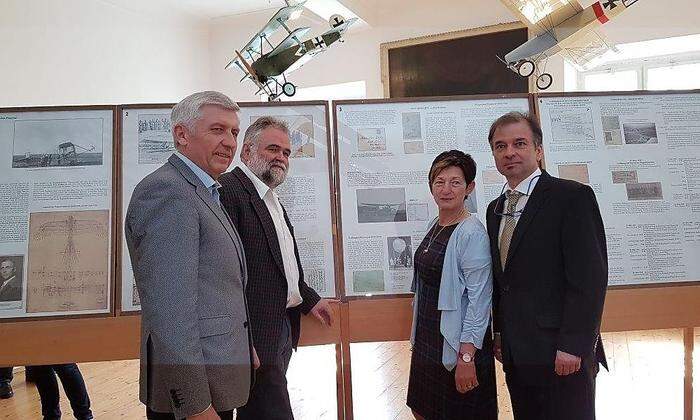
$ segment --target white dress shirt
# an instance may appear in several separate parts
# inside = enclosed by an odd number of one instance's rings
[[[539,167],[531,174],[513,189],[523,194],[522,195],[517,202],[515,209],[516,213],[514,217],[516,227],[522,211],[523,211],[539,179],[539,177],[542,173]],[[501,220],[499,230],[499,244],[504,227],[505,221],[505,217],[501,217]],[[504,206],[500,213],[507,212],[507,199],[504,194]],[[506,185],[506,192],[513,191],[507,183]]]
[[[284,218],[283,210],[279,201],[277,194],[260,179],[244,164],[239,166],[246,176],[250,179],[267,208],[273,221],[279,244],[282,257],[285,275],[288,285],[287,308],[298,306],[303,300],[300,294],[299,285],[299,269],[294,251],[294,240]]]

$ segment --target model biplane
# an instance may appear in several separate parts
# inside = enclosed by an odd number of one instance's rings
[[[597,1],[584,10],[576,0],[500,0],[503,4],[519,18],[529,28],[532,38],[509,53],[502,60],[507,67],[524,78],[536,74],[536,86],[541,90],[549,88],[553,82],[551,74],[545,72],[546,59],[562,51],[564,58],[580,70],[585,70],[591,67],[595,60],[614,47],[597,29],[638,1],[639,0],[605,0]]]
[[[280,95],[293,96],[296,92],[296,86],[287,80],[286,75],[299,67],[337,41],[342,41],[342,34],[357,18],[345,20],[341,15],[334,15],[329,19],[330,29],[324,33],[312,38],[301,40],[310,32],[310,27],[300,27],[292,29],[285,23],[299,17],[303,11],[305,0],[293,5],[285,0],[286,6],[278,10],[265,26],[239,51],[235,51],[236,57],[227,65],[226,69],[236,66],[245,73],[241,80],[250,79],[258,88],[257,94],[266,94],[270,101],[277,99]],[[287,36],[280,42],[275,45],[270,40],[271,36],[282,28],[287,32]]]

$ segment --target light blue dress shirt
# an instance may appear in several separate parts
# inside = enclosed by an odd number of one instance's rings
[[[474,214],[461,221],[454,230],[448,242],[444,259],[438,301],[438,309],[441,313],[440,332],[444,339],[442,363],[449,372],[456,367],[460,343],[473,343],[476,348],[481,349],[483,345],[483,339],[490,321],[493,285],[489,239],[485,227]],[[410,343],[414,343],[419,294],[414,299],[413,323]],[[415,274],[411,289],[414,293],[420,280]],[[430,228],[437,222],[437,218],[430,224]]]
[[[218,190],[222,185],[215,180],[207,173],[197,165],[188,158],[182,154],[178,151],[173,153],[182,160],[193,172],[197,177],[209,191],[212,196],[218,205],[220,202],[220,195]]]

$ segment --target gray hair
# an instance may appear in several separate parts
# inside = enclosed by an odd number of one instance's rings
[[[289,126],[285,121],[271,116],[263,116],[254,121],[246,130],[244,137],[243,145],[248,144],[256,148],[261,132],[270,127],[277,129],[283,132],[287,135],[289,135]]]
[[[194,129],[195,122],[201,117],[201,108],[206,105],[215,105],[231,111],[238,112],[241,108],[225,94],[215,91],[205,91],[192,94],[186,97],[173,107],[171,114],[171,126],[173,130],[173,137],[175,125],[183,125],[190,130]],[[174,143],[177,147],[177,142]]]

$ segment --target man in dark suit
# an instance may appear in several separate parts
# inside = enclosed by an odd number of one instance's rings
[[[13,260],[9,259],[5,259],[0,262],[0,302],[22,301],[22,286],[21,277],[17,276],[15,264]]]
[[[286,179],[291,151],[288,128],[285,122],[271,117],[262,117],[255,121],[246,131],[241,152],[242,165],[221,176],[221,199],[240,235],[245,249],[249,280],[246,292],[249,304],[253,338],[262,365],[256,372],[256,381],[247,404],[237,410],[237,420],[293,419],[286,379],[286,374],[292,351],[297,345],[300,333],[300,315],[310,313],[328,326],[332,321],[329,301],[321,298],[305,282],[292,226],[274,190]]]
[[[238,106],[222,93],[209,91],[196,93],[182,100],[172,110],[172,132],[176,150],[166,163],[141,181],[134,190],[125,219],[125,233],[142,308],[140,399],[147,406],[147,419],[225,420],[233,418],[233,409],[247,402],[252,381],[254,352],[250,337],[245,295],[246,271],[244,251],[238,233],[220,205],[217,178],[230,166],[235,153],[239,129]]]
[[[605,232],[595,196],[590,186],[553,177],[538,168],[543,156],[541,129],[532,117],[518,113],[509,113],[492,123],[489,140],[497,168],[506,179],[505,193],[489,204],[487,212],[487,229],[490,237],[494,275],[494,307],[495,355],[503,364],[516,420],[572,420],[595,419],[595,381],[599,362],[607,368],[599,331],[608,276]]]

